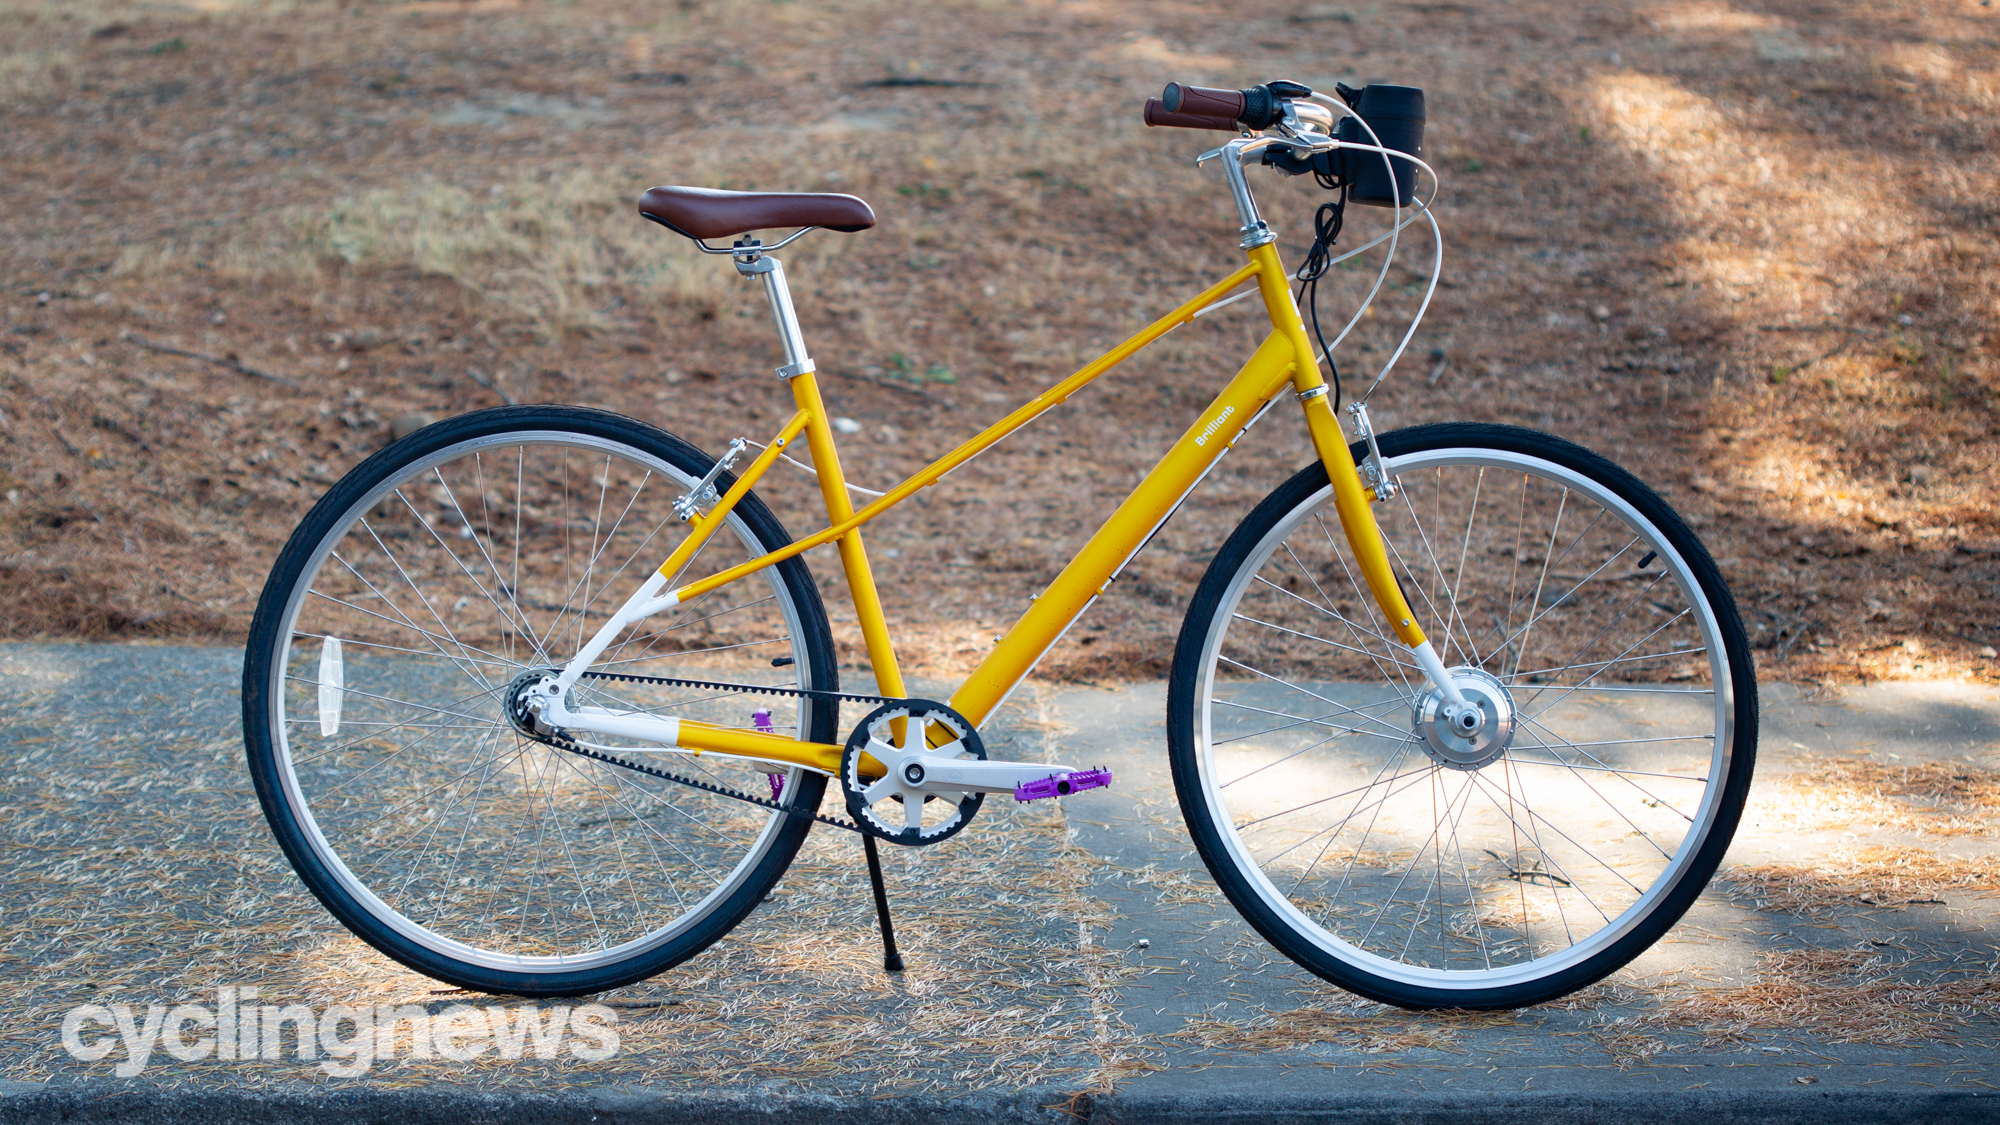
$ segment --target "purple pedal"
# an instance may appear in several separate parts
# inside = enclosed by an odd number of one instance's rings
[[[1079,791],[1108,786],[1112,781],[1112,773],[1104,768],[1077,771],[1019,784],[1015,787],[1014,796],[1017,802],[1026,802],[1046,798],[1066,796]]]
[[[776,733],[770,710],[761,707],[753,710],[752,719],[754,728],[761,733],[774,734]],[[781,800],[785,776],[771,772],[767,777],[774,803]]]

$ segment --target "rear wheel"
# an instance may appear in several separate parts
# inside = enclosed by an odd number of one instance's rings
[[[1407,597],[1457,683],[1489,713],[1487,729],[1470,741],[1444,730],[1423,674],[1392,636],[1350,557],[1323,466],[1313,464],[1271,494],[1231,536],[1199,586],[1177,646],[1168,702],[1171,762],[1183,810],[1205,864],[1246,919],[1293,960],[1346,989],[1401,1007],[1511,1008],[1553,999],[1600,979],[1642,952],[1682,916],[1716,868],[1737,824],[1750,782],[1756,733],[1755,673],[1731,596],[1697,537],[1657,495],[1614,464],[1569,442],[1513,427],[1455,424],[1400,429],[1378,439],[1399,494],[1374,508]]]
[[[250,767],[267,817],[300,878],[338,919],[383,953],[422,973],[470,989],[530,996],[577,995],[640,980],[696,954],[745,917],[780,878],[812,823],[591,759],[524,737],[505,716],[507,687],[530,670],[561,666],[684,537],[672,504],[712,467],[712,458],[652,426],[600,411],[538,405],[454,417],[401,440],[357,467],[317,504],[288,542],[263,592],[245,659],[244,717]],[[639,623],[596,666],[612,673],[835,691],[833,644],[818,593],[801,559],[792,559]],[[836,706],[761,694],[585,678],[573,702],[741,727],[769,725],[816,742],[836,742]],[[754,763],[628,748],[620,755],[688,776],[818,809],[825,776],[794,768],[768,777]],[[782,547],[790,538],[756,496],[747,496],[689,565],[705,574]]]

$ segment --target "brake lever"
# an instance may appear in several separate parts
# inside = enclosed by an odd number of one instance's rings
[[[1284,138],[1263,136],[1252,138],[1239,138],[1197,157],[1195,162],[1198,168],[1206,162],[1226,154],[1234,147],[1239,164],[1246,162],[1249,155],[1277,143],[1291,143]]]

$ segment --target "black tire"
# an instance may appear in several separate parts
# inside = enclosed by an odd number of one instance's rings
[[[509,724],[499,703],[514,675],[563,662],[683,538],[671,504],[715,463],[690,444],[647,424],[602,411],[549,405],[483,410],[432,425],[369,457],[320,499],[284,547],[261,596],[246,652],[243,698],[248,763],[265,815],[299,878],[345,926],[382,953],[421,973],[470,990],[533,997],[590,994],[655,975],[708,947],[749,914],[781,877],[813,823],[534,742]],[[594,666],[631,674],[837,691],[835,652],[823,606],[803,560],[795,558],[637,624]],[[836,704],[585,678],[572,701],[750,727],[753,708],[769,709],[772,725],[816,742],[838,742]],[[691,562],[703,574],[789,544],[787,532],[753,493]],[[656,752],[645,760],[674,772],[753,791],[768,786],[756,763]],[[826,777],[794,767],[779,777],[787,803],[817,811]]]
[[[1421,725],[1426,679],[1393,637],[1351,565],[1323,465],[1314,462],[1271,493],[1230,536],[1198,587],[1177,644],[1169,691],[1170,760],[1184,816],[1208,870],[1249,923],[1293,961],[1348,991],[1403,1008],[1506,1009],[1553,1000],[1604,978],[1650,946],[1683,916],[1714,872],[1736,828],[1752,780],[1757,724],[1755,669],[1731,595],[1700,540],[1660,497],[1614,463],[1561,438],[1494,424],[1416,426],[1379,436],[1380,452],[1402,491],[1375,509],[1408,600],[1461,687],[1491,684],[1485,741],[1456,741]]]

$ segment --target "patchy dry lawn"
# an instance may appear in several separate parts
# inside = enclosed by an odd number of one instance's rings
[[[650,183],[854,191],[879,211],[874,232],[810,237],[788,261],[834,409],[865,424],[846,455],[857,482],[881,488],[1233,265],[1232,219],[1218,181],[1189,162],[1205,138],[1139,126],[1139,103],[1166,82],[1389,80],[1425,86],[1447,248],[1445,285],[1410,358],[1376,396],[1388,425],[1468,417],[1516,422],[1585,441],[1631,466],[1692,516],[1734,582],[1770,674],[1805,679],[1994,675],[2000,599],[1994,420],[2000,10],[1972,0],[1908,3],[1237,3],[1000,0],[781,2],[210,0],[140,4],[6,0],[0,13],[0,600],[4,636],[215,638],[241,635],[269,561],[311,499],[412,415],[440,416],[517,399],[599,404],[656,421],[710,448],[775,426],[784,398],[755,290],[633,215],[629,202]],[[1076,547],[1248,350],[1254,316],[1207,318],[883,523],[874,540],[911,666],[939,674],[962,668]],[[1231,525],[1307,454],[1298,426],[1282,417],[1260,428],[1043,668],[1059,676],[1157,675],[1194,580]],[[1350,377],[1372,378],[1422,291],[1416,254],[1342,358]],[[1288,260],[1301,256],[1313,190],[1262,181]],[[802,477],[772,487],[795,532],[813,524]],[[1359,270],[1329,283],[1337,298],[1361,293]]]

